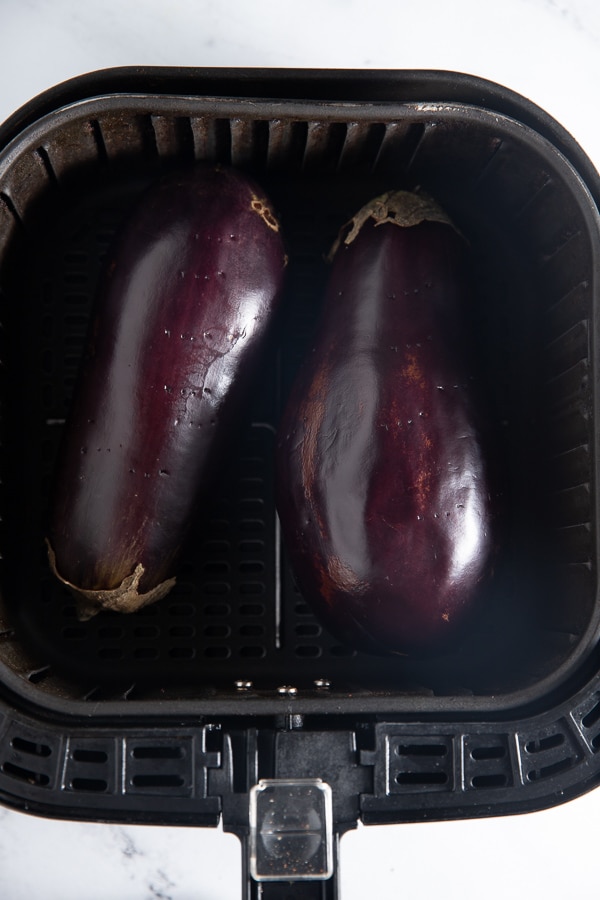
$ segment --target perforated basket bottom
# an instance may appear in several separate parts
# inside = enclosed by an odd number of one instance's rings
[[[514,641],[514,605],[510,634],[491,619],[478,623],[483,632],[472,635],[467,653],[428,663],[413,663],[362,655],[339,643],[321,627],[296,589],[280,539],[273,492],[273,460],[275,433],[280,407],[311,333],[327,273],[321,251],[329,245],[343,213],[317,225],[313,202],[326,191],[326,184],[298,184],[293,199],[285,196],[290,186],[270,185],[275,197],[295,212],[285,220],[292,251],[286,311],[252,397],[248,419],[209,506],[203,508],[178,570],[177,585],[167,599],[132,616],[105,613],[84,624],[77,620],[72,600],[49,573],[43,541],[43,525],[55,458],[87,328],[88,316],[103,254],[135,191],[131,181],[117,181],[81,199],[73,197],[49,230],[43,217],[39,225],[45,239],[27,247],[26,282],[18,292],[40,315],[24,318],[15,304],[9,326],[15,337],[11,365],[31,378],[10,394],[8,412],[13,439],[4,453],[8,469],[21,478],[26,501],[11,519],[20,526],[6,534],[17,588],[11,599],[19,634],[46,667],[38,680],[51,686],[54,671],[76,679],[84,693],[97,683],[190,684],[230,688],[247,680],[256,687],[305,686],[327,683],[338,689],[408,689],[446,693],[493,689],[496,678],[512,683],[505,668],[508,651],[515,685],[522,676],[519,655],[532,664],[526,608],[520,612],[520,639]],[[548,642],[538,642],[539,658],[548,665]],[[493,589],[502,590],[501,565]],[[499,602],[490,594],[491,609]],[[22,417],[24,402],[30,415]],[[497,628],[491,645],[491,628]]]

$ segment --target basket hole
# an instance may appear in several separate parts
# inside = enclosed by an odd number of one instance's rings
[[[98,636],[102,639],[118,639],[122,638],[124,633],[122,627],[106,626],[102,626],[98,631]]]
[[[244,540],[239,543],[239,552],[246,554],[262,554],[264,551],[265,545],[263,540]]]
[[[230,657],[230,651],[228,647],[223,646],[205,647],[204,654],[207,658],[218,659],[224,659]]]
[[[230,523],[228,519],[224,518],[225,519],[213,519],[209,521],[209,526],[212,533],[219,532],[223,533],[229,531]]]
[[[156,638],[159,636],[160,632],[159,628],[156,626],[139,626],[134,629],[134,636],[137,638]]]
[[[63,637],[69,640],[78,640],[85,639],[87,635],[87,630],[83,627],[72,627],[71,626],[63,628],[62,633]]]
[[[594,726],[600,719],[600,701],[582,718],[582,724],[585,728],[589,728]]]
[[[494,774],[486,774],[474,776],[471,781],[472,788],[486,788],[505,787],[508,783],[508,779],[506,775],[502,773],[498,773]]]
[[[225,582],[210,582],[203,585],[203,592],[210,596],[215,596],[227,594],[229,592],[230,588],[229,584]]]
[[[262,595],[265,591],[265,585],[260,582],[247,582],[241,584],[239,588],[240,594],[247,595]]]
[[[243,498],[240,502],[240,506],[245,513],[261,513],[264,508],[264,500],[261,498]]]
[[[135,649],[133,654],[135,659],[157,659],[159,656],[159,652],[158,648],[152,647],[139,647]]]
[[[258,637],[264,635],[265,631],[265,627],[262,625],[244,625],[240,627],[240,633],[242,636],[253,637]]]
[[[395,779],[398,784],[407,786],[416,785],[445,785],[448,781],[448,775],[444,772],[402,772],[397,775]]]
[[[261,456],[255,455],[253,456],[245,456],[240,460],[241,464],[248,472],[252,472],[254,470],[260,470],[264,468],[265,461]],[[250,453],[255,447],[258,451],[258,446],[256,443],[253,447],[249,447]]]
[[[240,487],[242,491],[249,491],[247,493],[260,492],[265,480],[259,476],[242,476],[239,481]]]
[[[38,684],[44,681],[48,676],[51,672],[51,667],[47,665],[38,669],[28,672],[26,676],[29,682],[33,684]]]
[[[240,530],[247,533],[256,532],[261,532],[265,530],[265,524],[263,520],[257,519],[253,519],[245,518],[240,521]]]
[[[217,617],[226,616],[230,614],[231,610],[228,604],[210,604],[204,607],[204,611],[205,615],[209,616],[213,616]]]
[[[569,758],[565,758],[550,765],[542,767],[538,770],[533,770],[527,773],[527,777],[530,782],[535,782],[547,777],[550,777],[562,773],[571,767],[573,761]]]
[[[214,625],[206,626],[203,630],[204,636],[210,638],[225,638],[229,636],[231,632],[230,626],[223,624],[216,624]]]
[[[448,752],[447,746],[443,744],[411,744],[407,745],[403,744],[397,746],[396,753],[401,756],[424,757],[439,757],[446,756]]]
[[[241,615],[246,616],[262,616],[265,612],[265,608],[263,604],[259,603],[247,603],[240,606],[240,611]]]
[[[108,788],[107,780],[99,779],[78,777],[72,779],[71,784],[72,790],[80,792],[90,792],[97,793],[106,792]]]
[[[14,737],[11,742],[11,744],[14,749],[27,754],[42,757],[49,757],[52,752],[51,748],[47,745],[34,742],[18,737]]]
[[[184,757],[184,752],[182,746],[137,746],[132,751],[133,758],[138,759],[180,759]]]
[[[89,298],[87,294],[79,292],[71,291],[73,292],[65,292],[64,297],[64,301],[71,306],[76,306],[87,307],[89,302]]]
[[[182,638],[192,638],[196,635],[196,630],[194,626],[191,625],[187,626],[174,626],[169,629],[169,634],[171,637]]]
[[[295,614],[304,616],[312,614],[308,605],[304,602],[300,602],[295,605]]]
[[[71,285],[83,285],[87,283],[87,276],[85,273],[75,272],[66,272],[64,275],[64,283]]]
[[[560,747],[565,741],[565,736],[561,733],[557,733],[545,737],[529,741],[525,745],[525,750],[531,754],[542,752]]]
[[[72,757],[75,761],[89,763],[102,764],[108,762],[108,755],[105,751],[99,750],[77,748],[72,752]]]
[[[49,785],[50,779],[48,775],[30,770],[24,768],[13,763],[7,762],[2,765],[2,771],[6,774],[19,780],[44,787]]]
[[[295,648],[295,652],[296,656],[304,658],[315,658],[321,655],[321,650],[318,646],[312,645],[300,645]]]
[[[305,624],[299,624],[295,626],[295,631],[296,635],[304,637],[315,637],[321,635],[321,628],[318,624],[314,623],[307,623]]]
[[[79,353],[74,355],[65,355],[62,361],[65,372],[72,372],[76,377],[79,367],[80,361],[80,357]]]
[[[225,575],[229,573],[230,569],[229,563],[222,561],[213,561],[205,563],[204,567],[204,572],[210,575]]]
[[[167,788],[172,787],[182,787],[185,783],[183,776],[172,774],[144,774],[134,776],[132,780],[133,787],[163,787]]]
[[[169,606],[169,614],[173,616],[179,617],[190,616],[194,614],[195,609],[193,605],[189,603],[177,603]]]
[[[240,652],[240,656],[244,658],[261,658],[265,656],[266,652],[264,647],[260,645],[250,645],[241,647]]]
[[[67,328],[71,333],[74,333],[81,337],[86,332],[88,321],[86,316],[73,314],[69,314],[64,317],[64,321]]]
[[[98,649],[98,657],[104,659],[108,659],[117,660],[123,658],[123,651],[119,648],[106,647]]]
[[[242,561],[239,565],[239,571],[243,574],[258,574],[264,572],[264,563],[261,561],[255,560],[253,561]]]
[[[176,647],[169,650],[169,657],[175,659],[191,659],[195,657],[195,649],[191,647]]]
[[[230,542],[225,540],[210,540],[205,542],[205,548],[206,552],[212,555],[223,554],[229,554],[231,547]]]
[[[503,758],[506,754],[506,748],[502,746],[494,746],[492,747],[484,747],[474,748],[471,752],[471,756],[473,760],[490,760]]]

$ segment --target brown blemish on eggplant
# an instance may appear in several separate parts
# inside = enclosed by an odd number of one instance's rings
[[[123,579],[120,585],[114,589],[102,590],[90,590],[80,588],[63,578],[56,568],[56,558],[49,540],[46,540],[50,568],[55,576],[73,595],[75,599],[77,616],[80,621],[87,621],[103,610],[125,613],[132,613],[167,596],[176,583],[175,577],[167,579],[148,591],[140,593],[138,589],[145,570],[141,562],[136,566],[132,574]]]
[[[425,386],[425,380],[422,370],[419,365],[418,359],[415,354],[407,354],[407,363],[402,372],[403,377],[410,383],[413,385],[417,385],[423,389]]]
[[[278,232],[280,228],[279,223],[275,217],[272,210],[270,208],[263,200],[254,196],[251,202],[251,207],[263,220],[267,226],[276,232]]]
[[[418,506],[418,507],[423,513],[426,509],[428,498],[431,491],[431,472],[425,467],[418,470],[418,472],[415,484],[415,490]],[[426,466],[425,454],[423,454],[422,459],[423,466]]]

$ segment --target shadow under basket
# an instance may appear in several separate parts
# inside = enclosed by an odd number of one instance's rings
[[[127,69],[92,74],[47,92],[14,115],[0,130],[1,473],[0,790],[4,803],[54,816],[209,825],[222,823],[252,845],[252,810],[261,809],[256,784],[312,780],[332,785],[332,831],[337,834],[356,824],[511,813],[538,808],[587,790],[599,781],[600,697],[597,674],[600,607],[597,600],[597,320],[600,241],[597,173],[569,135],[541,110],[499,86],[454,73]],[[491,415],[494,454],[501,472],[504,526],[494,573],[458,648],[428,660],[381,657],[343,647],[313,616],[293,581],[274,506],[273,457],[277,424],[297,367],[311,344],[328,273],[324,259],[339,229],[362,204],[385,190],[420,186],[436,197],[471,243],[476,299],[473,312],[481,386]],[[53,468],[80,360],[103,255],[133,201],[158,175],[196,160],[234,165],[257,179],[271,197],[283,227],[290,261],[284,308],[212,502],[201,510],[180,564],[176,588],[162,601],[131,616],[106,613],[79,623],[72,599],[49,572],[43,535]],[[333,891],[331,870],[297,876]],[[249,884],[277,881],[280,874],[261,875],[251,851]]]

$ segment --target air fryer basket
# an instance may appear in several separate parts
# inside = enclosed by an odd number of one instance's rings
[[[125,70],[78,79],[32,103],[5,125],[0,148],[0,279],[2,367],[1,530],[3,610],[0,638],[0,689],[5,697],[0,728],[0,788],[5,802],[56,815],[217,824],[248,834],[248,794],[260,779],[320,779],[333,786],[333,817],[337,833],[357,822],[400,821],[520,811],[548,804],[595,784],[600,736],[600,697],[596,673],[600,607],[597,602],[596,457],[598,255],[600,251],[597,176],[573,140],[540,110],[497,86],[449,73],[297,73]],[[272,487],[274,432],[295,371],[310,342],[328,272],[324,258],[339,228],[363,203],[384,190],[420,186],[438,198],[471,242],[475,272],[481,381],[489,403],[501,469],[507,523],[493,579],[460,649],[427,662],[364,655],[341,645],[318,624],[295,587],[279,532]],[[285,304],[248,411],[209,508],[202,509],[179,569],[177,586],[168,598],[131,616],[105,613],[83,624],[76,619],[73,601],[48,572],[43,529],[54,461],[75,380],[103,253],[132,201],[158,174],[196,159],[238,166],[262,182],[280,215],[290,258]]]

